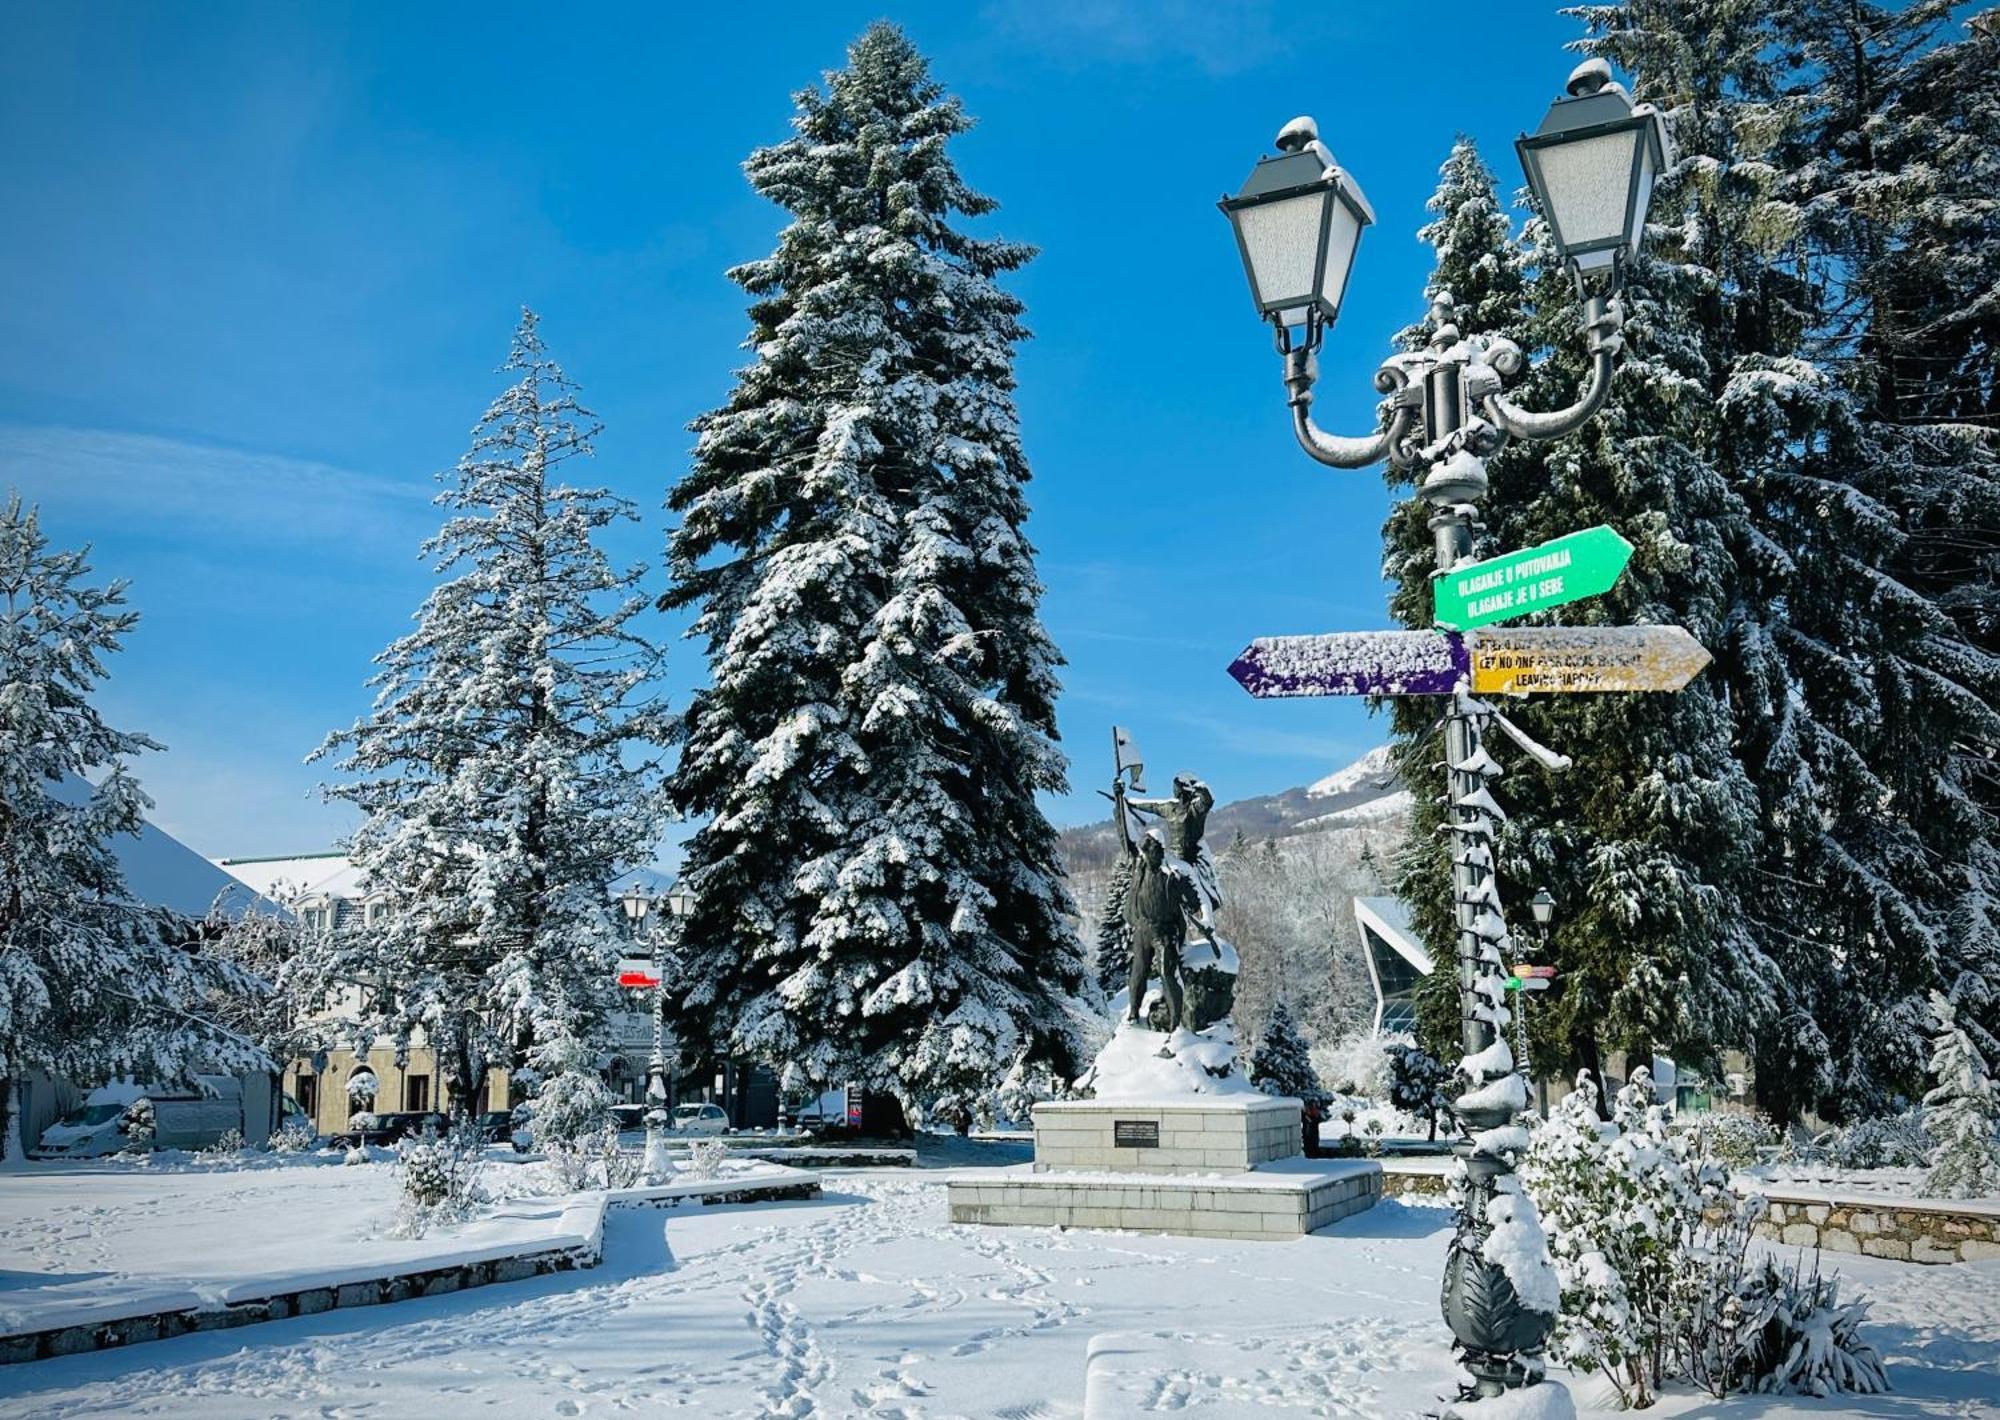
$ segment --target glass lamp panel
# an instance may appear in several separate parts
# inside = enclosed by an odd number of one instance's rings
[[[1652,190],[1657,176],[1652,145],[1641,141],[1640,148],[1637,187],[1632,206],[1631,228],[1629,234],[1629,250],[1636,255],[1642,243]]]
[[[1362,229],[1356,213],[1345,202],[1333,201],[1325,264],[1320,293],[1328,309],[1339,311]]]
[[[1266,311],[1309,303],[1314,295],[1324,205],[1332,195],[1317,191],[1241,208],[1235,213],[1259,303]]]
[[[1636,126],[1596,136],[1551,144],[1535,149],[1542,177],[1542,185],[1564,247],[1573,253],[1578,246],[1624,239],[1633,168],[1633,145],[1642,141],[1642,133]]]

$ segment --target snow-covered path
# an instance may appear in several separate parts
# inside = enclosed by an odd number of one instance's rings
[[[1185,1339],[1186,1363],[1163,1366],[1145,1399],[1154,1407],[1217,1414],[1411,1415],[1430,1407],[1451,1373],[1435,1299],[1446,1212],[1392,1202],[1294,1243],[1244,1243],[1037,1229],[986,1230],[947,1224],[940,1175],[883,1172],[829,1177],[821,1200],[750,1208],[611,1214],[602,1268],[452,1296],[308,1318],[0,1370],[0,1416],[405,1417],[614,1415],[659,1410],[698,1416],[998,1416],[1012,1420],[1081,1415],[1089,1338],[1103,1332],[1155,1332]],[[1877,1309],[1872,1333],[1888,1353],[1901,1394],[1864,1403],[1866,1414],[1964,1416],[2000,1413],[2000,1264],[1927,1269],[1843,1259]],[[1809,1402],[1737,1401],[1714,1407],[1672,1397],[1655,1414],[1828,1415],[1855,1411]]]
[[[1302,1359],[1314,1370],[1282,1388],[1323,1402],[1335,1377],[1348,1414],[1402,1414],[1427,1400],[1446,1369],[1428,1271],[1438,1248],[1409,1242],[1444,1225],[1441,1211],[1384,1206],[1369,1217],[1368,1236],[1323,1235],[1290,1243],[1243,1243],[950,1226],[936,1175],[833,1178],[818,1202],[689,1213],[634,1210],[611,1214],[602,1268],[474,1293],[317,1317],[0,1370],[0,1414],[49,1417],[115,1415],[232,1417],[317,1416],[586,1415],[674,1408],[691,1415],[1078,1416],[1089,1337],[1104,1330],[1226,1330],[1273,1321],[1293,1327],[1341,1314],[1354,1320],[1298,1357],[1282,1346],[1268,1359],[1282,1373]],[[1175,1377],[1183,1393],[1202,1381]]]

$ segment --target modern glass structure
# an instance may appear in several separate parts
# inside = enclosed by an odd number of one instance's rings
[[[1354,908],[1364,950],[1364,955],[1376,996],[1374,1027],[1376,1034],[1413,1032],[1416,1012],[1415,994],[1418,983],[1434,969],[1432,960],[1412,931],[1409,908],[1394,896],[1355,897]]]

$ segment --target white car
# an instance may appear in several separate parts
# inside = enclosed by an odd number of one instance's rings
[[[691,1103],[678,1106],[673,1111],[671,1122],[672,1133],[689,1135],[721,1135],[729,1130],[727,1113],[718,1105],[711,1103]]]

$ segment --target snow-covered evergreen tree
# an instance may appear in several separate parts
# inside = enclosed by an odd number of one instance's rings
[[[424,548],[445,580],[426,598],[415,629],[381,653],[372,712],[316,750],[355,777],[325,790],[366,815],[348,850],[370,887],[388,897],[388,923],[315,939],[286,976],[308,1007],[333,1006],[349,983],[365,983],[362,1013],[349,1029],[358,1041],[386,1033],[403,1049],[419,1029],[436,1050],[453,1107],[469,1107],[491,1066],[531,1063],[553,1073],[541,1054],[595,1041],[611,998],[622,933],[609,892],[612,879],[653,854],[664,810],[655,745],[667,734],[657,686],[662,656],[638,633],[640,567],[615,568],[594,539],[615,520],[637,520],[630,504],[601,489],[563,482],[564,465],[590,453],[597,425],[539,339],[535,315],[525,312],[504,367],[516,380],[488,409],[438,501],[451,516]]]
[[[1325,1106],[1332,1098],[1320,1081],[1310,1058],[1308,1044],[1298,1029],[1286,1000],[1281,997],[1272,1008],[1263,1033],[1249,1065],[1248,1079],[1265,1094],[1297,1098],[1307,1105]]]
[[[1941,993],[1934,993],[1931,1001],[1939,1030],[1933,1040],[1929,1071],[1937,1083],[1925,1097],[1925,1128],[1936,1145],[1925,1190],[1936,1197],[2000,1197],[2000,1096],[1983,1056],[1959,1021],[1950,999]]]
[[[1727,690],[1737,723],[1732,752],[1758,797],[1752,891],[1737,898],[1760,955],[1775,965],[1771,1026],[1759,1032],[1759,1093],[1777,1112],[1877,1110],[1915,1082],[1924,990],[1943,971],[1951,899],[1968,891],[1966,845],[1991,840],[1992,819],[1976,805],[1976,766],[2000,739],[1993,703],[2000,667],[1964,612],[1966,583],[1992,584],[1991,481],[1964,477],[1960,466],[1979,461],[1980,440],[1899,425],[1893,407],[1910,380],[1892,368],[1910,325],[1897,303],[1914,231],[1937,206],[1924,191],[1959,187],[1922,171],[1945,137],[1907,119],[1908,72],[1943,11],[1923,3],[1895,12],[1808,0],[1773,6],[1742,0],[1632,0],[1575,9],[1594,33],[1586,46],[1637,73],[1639,92],[1665,108],[1683,159],[1654,199],[1654,248],[1686,287],[1691,379],[1717,414],[1695,446],[1736,505],[1722,527],[1732,585],[1714,679]],[[1993,162],[1975,138],[1957,156]],[[1969,234],[1959,219],[1945,246]]]
[[[138,616],[125,605],[123,582],[91,587],[85,551],[52,550],[36,513],[11,492],[0,511],[0,1160],[22,1157],[13,1084],[26,1071],[37,1068],[91,1085],[119,1075],[169,1081],[202,1069],[272,1068],[262,1050],[214,1019],[215,1000],[257,998],[268,986],[234,964],[200,951],[192,922],[135,902],[127,891],[112,839],[139,831],[148,801],[127,767],[130,757],[161,746],[146,736],[109,727],[91,700]]]
[[[1817,348],[1855,401],[1857,439],[1843,476],[1855,491],[1828,502],[1838,522],[1860,503],[1879,575],[1839,627],[1838,652],[1867,679],[1858,742],[1880,787],[1857,806],[1876,833],[1907,845],[1886,872],[1871,862],[1912,923],[1900,935],[1923,940],[1884,963],[1864,957],[1856,964],[1895,1047],[1890,1060],[1910,1084],[1927,980],[1943,982],[1984,1051],[2000,1050],[2000,951],[1991,925],[2000,827],[2000,715],[2000,613],[1991,590],[2000,577],[2000,397],[1996,391],[1991,293],[2000,279],[2000,103],[1990,77],[2000,58],[2000,30],[1990,13],[1954,37],[1950,3],[1926,0],[1899,7],[1793,0],[1778,17],[1794,57],[1789,100],[1802,111],[1807,158],[1793,179],[1816,290],[1823,293]]]
[[[779,1063],[788,1089],[847,1082],[893,1093],[911,1107],[964,1115],[1024,1055],[1074,1074],[1078,1041],[1074,1001],[1090,984],[1051,828],[1034,799],[1065,784],[1053,717],[1059,655],[1036,616],[1041,590],[1024,532],[1026,465],[1013,404],[1013,346],[1026,335],[1020,302],[997,283],[1032,255],[1021,244],[969,235],[958,222],[995,208],[960,179],[947,145],[971,123],[902,32],[883,22],[851,45],[847,66],[796,96],[795,136],[751,154],[750,183],[791,215],[773,254],[730,273],[750,293],[753,359],[723,407],[699,419],[693,464],[668,499],[684,518],[669,542],[673,584],[662,605],[697,610],[692,633],[706,641],[713,683],[690,701],[671,793],[680,809],[709,818],[687,847],[689,993],[676,1004],[676,1033],[696,1048]]]
[[[1131,931],[1124,913],[1125,900],[1130,888],[1132,858],[1121,854],[1114,866],[1107,886],[1095,937],[1095,977],[1102,992],[1107,998],[1128,987],[1132,961]]]

